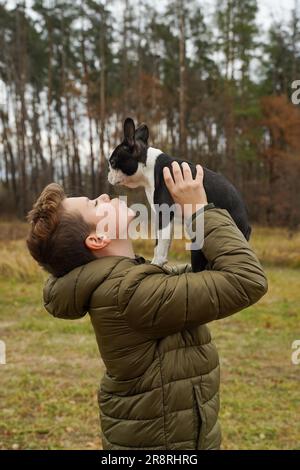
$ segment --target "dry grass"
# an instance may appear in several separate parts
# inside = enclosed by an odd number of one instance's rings
[[[251,240],[251,245],[257,254],[259,258],[264,264],[280,266],[288,266],[294,268],[300,268],[300,232],[290,233],[288,230],[280,228],[254,227],[253,232],[253,237]]]
[[[0,222],[0,276],[11,277],[21,280],[31,279],[36,280],[41,279],[41,270],[28,253],[25,244],[25,239],[28,229],[28,224],[17,221],[15,222]],[[284,266],[294,268],[300,268],[300,233],[296,232],[291,235],[288,230],[278,228],[254,227],[252,237],[250,243],[259,258],[264,265]],[[178,261],[190,261],[189,253],[185,249],[185,242],[181,240],[173,240],[170,252],[170,259]],[[134,240],[135,252],[143,255],[150,259],[153,257],[154,240]]]
[[[0,241],[16,240],[25,239],[27,235],[28,229],[28,224],[24,222],[22,222],[18,220],[14,220],[12,221],[0,221]]]
[[[29,254],[24,240],[14,240],[12,241],[0,241],[0,276],[6,278],[11,278],[23,281],[28,281],[41,280],[44,278],[44,274],[38,265]]]
[[[300,232],[296,232],[292,234],[286,229],[280,228],[273,228],[254,226],[250,244],[263,264],[267,265],[284,266],[294,268],[300,268]],[[190,257],[189,253],[184,248],[185,243],[181,240],[173,240],[170,252],[170,258],[180,261],[189,261]],[[150,259],[153,255],[154,242],[147,240],[134,240],[135,251],[138,253],[143,253]]]

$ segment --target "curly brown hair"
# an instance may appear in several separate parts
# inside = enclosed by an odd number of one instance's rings
[[[28,214],[27,219],[31,225],[29,233],[26,242],[29,250],[33,258],[47,271],[56,277],[61,277],[73,269],[96,259],[95,255],[89,250],[85,243],[85,239],[95,227],[91,227],[83,218],[80,213],[74,212],[69,212],[65,210],[62,203],[66,197],[64,190],[59,184],[53,183],[46,186],[33,206],[32,210]]]

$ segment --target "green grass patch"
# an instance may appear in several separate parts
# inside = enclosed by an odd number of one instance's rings
[[[42,300],[42,288],[46,276],[28,254],[23,239],[24,226],[14,226],[12,240],[8,241],[2,235],[0,245],[0,339],[6,341],[7,353],[7,365],[0,367],[0,449],[92,449],[101,448],[97,398],[97,389],[104,370],[88,315],[80,320],[72,321],[55,319],[44,310]],[[269,292],[259,303],[224,320],[210,324],[213,337],[220,353],[221,367],[221,406],[220,417],[223,434],[223,449],[300,449],[299,397],[300,367],[291,364],[292,342],[300,337],[300,272],[299,268],[300,234],[291,235],[281,229],[256,228],[253,232],[251,243],[259,258],[266,264],[269,283]],[[183,242],[174,240],[171,251],[172,261],[189,262],[189,256],[183,247]],[[153,243],[142,240],[134,241],[135,252],[151,259],[153,252]],[[11,229],[7,223],[5,230],[8,235]]]
[[[1,315],[1,338],[7,342],[7,365],[0,367],[1,384],[0,397],[0,449],[89,449],[100,448],[97,391],[100,379],[104,369],[99,355],[89,317],[76,321],[59,320],[50,316],[41,305],[42,282],[28,284],[17,280],[0,279]],[[299,271],[288,268],[273,268],[267,270],[269,281],[269,292],[258,304],[224,320],[209,324],[221,357],[221,409],[220,416],[223,433],[223,449],[300,449],[300,423],[298,419],[300,366],[291,365],[291,345],[294,339],[299,339],[300,310]]]

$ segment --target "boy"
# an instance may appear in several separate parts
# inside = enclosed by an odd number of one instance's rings
[[[229,316],[258,301],[267,291],[267,280],[260,263],[227,211],[208,204],[203,184],[203,169],[198,165],[196,180],[192,178],[188,165],[184,166],[182,175],[179,165],[173,162],[173,175],[164,167],[165,182],[176,203],[181,205],[188,228],[196,226],[197,218],[204,216],[204,242],[203,251],[211,269],[193,274],[189,265],[174,268],[152,265],[145,258],[135,256],[130,238],[120,239],[120,227],[116,227],[117,237],[113,239],[96,232],[97,218],[94,207],[104,204],[110,205],[118,212],[126,216],[129,224],[135,214],[117,199],[110,200],[109,195],[102,195],[94,201],[83,198],[66,198],[62,188],[54,184],[48,186],[39,198],[29,216],[31,231],[27,241],[30,252],[39,263],[52,274],[44,289],[45,308],[54,316],[67,319],[82,318],[88,311],[94,328],[99,349],[106,371],[101,381],[99,399],[103,449],[116,450],[142,449],[161,450],[220,449],[221,437],[218,421],[219,401],[219,360],[206,323]],[[197,204],[203,208],[196,212]]]

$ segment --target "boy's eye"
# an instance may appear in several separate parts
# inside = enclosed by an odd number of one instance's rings
[[[96,200],[94,205],[97,206],[98,202],[98,200]]]

